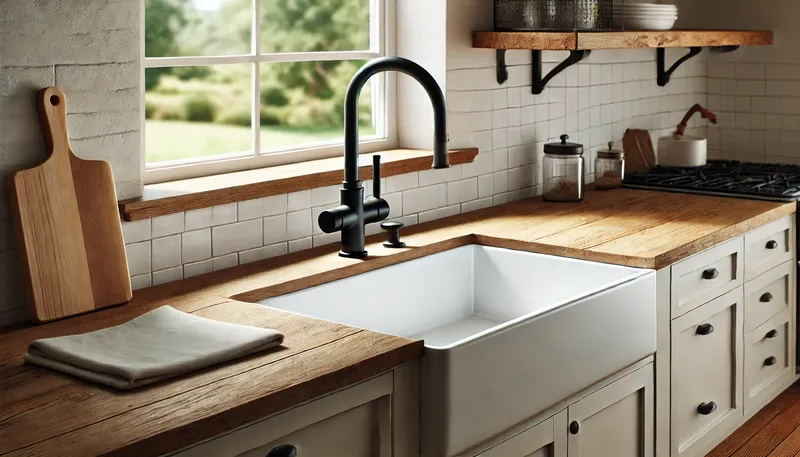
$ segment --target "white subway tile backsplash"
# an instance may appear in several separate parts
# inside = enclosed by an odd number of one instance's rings
[[[403,191],[403,214],[406,215],[430,210],[436,208],[446,206],[447,202],[447,188],[446,184],[438,184],[436,185]]]
[[[462,169],[463,165],[456,165],[446,169],[429,169],[418,172],[418,179],[419,187],[426,187],[434,184],[438,184],[461,179],[462,177]]]
[[[145,274],[149,274],[151,271],[151,241],[145,241],[126,245],[126,253],[130,275],[135,276]]]
[[[459,214],[461,210],[461,205],[456,204],[456,205],[449,206],[428,211],[420,212],[418,215],[418,219],[419,223],[423,223],[448,217]]]
[[[152,240],[152,269],[155,271],[175,267],[181,265],[181,235],[179,234]]]
[[[146,288],[152,286],[152,282],[151,273],[146,274],[138,275],[130,277],[132,289],[134,291]]]
[[[182,235],[182,260],[185,264],[211,258],[211,228],[207,228],[198,230],[185,232]]]
[[[287,214],[279,214],[281,215],[272,216],[263,218],[263,245],[269,245],[287,240]],[[244,263],[241,257],[240,258],[240,262]],[[310,210],[306,210],[309,214],[310,214]]]
[[[154,238],[163,237],[169,235],[178,234],[184,231],[184,227],[185,213],[181,212],[152,218],[152,237]]]
[[[237,266],[239,264],[238,257],[238,253],[232,253],[220,257],[216,257],[212,259],[213,271],[217,271]]]
[[[154,286],[171,282],[177,281],[183,279],[183,267],[181,266],[171,268],[167,269],[153,272],[152,275],[152,281]]]
[[[133,243],[151,239],[151,219],[146,219],[132,222],[123,221],[121,222],[124,241],[126,243]]]
[[[213,227],[212,232],[212,251],[214,256],[220,256],[261,246],[263,241],[262,218],[253,220],[220,226]]]
[[[340,201],[340,185],[334,185],[321,188],[316,188],[311,191],[311,206],[317,206],[324,205]]]
[[[184,264],[184,278],[189,278],[212,272],[213,270],[213,259],[207,259],[197,262]]]
[[[201,209],[188,211],[185,214],[185,230],[194,230],[202,228],[210,227],[214,225],[213,216],[213,208],[205,208]]]
[[[295,211],[300,210],[307,209],[311,208],[311,190],[305,190],[303,191],[289,193],[287,199],[287,211]]]
[[[478,185],[477,178],[471,178],[460,181],[452,182],[447,184],[447,205],[453,205],[473,200],[478,198]]]
[[[488,198],[483,198],[469,202],[463,203],[461,206],[461,211],[462,213],[474,211],[481,209],[487,208],[493,206],[493,197],[486,197]]]
[[[330,244],[339,243],[341,235],[340,233],[332,233],[326,234],[314,235],[312,238],[314,247],[317,247]]]
[[[300,238],[308,237],[312,235],[312,213],[310,208],[302,211],[293,212],[286,214],[286,229],[285,238],[288,240],[294,240]],[[266,238],[267,223],[265,219],[265,244],[268,244]]]
[[[313,247],[313,241],[310,236],[296,240],[292,240],[288,242],[288,252],[290,253],[310,249]]]
[[[398,192],[413,188],[418,187],[419,183],[417,172],[403,174],[387,177],[385,189],[386,193]]]
[[[478,194],[479,198],[483,198],[490,197],[494,195],[494,174],[486,174],[478,177]]]
[[[285,242],[275,244],[245,251],[239,252],[239,263],[242,265],[283,255],[288,254],[288,244]]]
[[[403,214],[402,193],[398,192],[397,193],[385,194],[381,197],[388,202],[390,208],[390,212],[388,218],[392,218]]]

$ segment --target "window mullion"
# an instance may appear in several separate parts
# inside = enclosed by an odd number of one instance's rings
[[[252,74],[253,79],[252,86],[252,129],[253,155],[258,156],[261,152],[261,129],[260,124],[261,102],[260,92],[261,82],[261,64],[257,60],[253,63]],[[253,16],[251,37],[252,41],[251,51],[254,56],[259,56],[261,51],[261,30],[260,26],[261,10],[260,0],[253,0]]]

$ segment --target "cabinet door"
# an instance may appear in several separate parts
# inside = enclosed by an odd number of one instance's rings
[[[566,431],[567,425],[567,411],[562,412],[493,447],[478,455],[477,457],[567,457]]]
[[[609,385],[583,398],[568,408],[568,457],[654,457],[654,398],[653,363],[648,365]]]
[[[742,288],[738,288],[672,321],[671,420],[671,456],[698,456],[743,419],[743,297]]]

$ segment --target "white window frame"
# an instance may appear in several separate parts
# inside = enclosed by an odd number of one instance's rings
[[[339,60],[365,60],[394,55],[396,51],[396,0],[370,0],[370,49],[365,51],[305,52],[262,54],[260,35],[260,0],[253,0],[253,16],[251,53],[244,55],[187,57],[169,57],[149,58],[145,56],[145,2],[142,0],[141,23],[141,106],[145,107],[144,73],[147,68],[186,66],[203,66],[225,64],[250,64],[252,68],[251,88],[252,92],[251,150],[226,155],[159,163],[148,166],[146,156],[146,134],[144,108],[141,117],[141,138],[142,172],[144,184],[152,184],[266,167],[296,163],[344,155],[343,138],[304,145],[290,146],[278,149],[261,150],[260,141],[260,63]],[[366,153],[394,149],[398,146],[396,100],[396,73],[390,72],[377,75],[372,79],[372,112],[386,115],[373,117],[376,123],[376,135],[360,138],[360,153]]]

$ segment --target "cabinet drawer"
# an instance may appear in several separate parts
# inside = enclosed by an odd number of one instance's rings
[[[781,311],[788,308],[792,295],[793,276],[795,267],[794,262],[790,261],[773,268],[760,276],[746,283],[744,287],[745,299],[745,331],[753,330]]]
[[[671,297],[672,319],[676,318],[721,295],[743,284],[743,239],[739,237],[700,253],[672,266],[671,271]]]
[[[790,323],[791,315],[790,310],[786,309],[747,335],[745,351],[745,368],[744,375],[745,397],[745,413],[758,409],[789,385],[794,377],[793,361],[793,351],[790,337],[792,329]]]
[[[566,431],[567,427],[567,413],[563,411],[558,414],[483,452],[475,457],[566,457],[567,447]]]
[[[256,422],[177,453],[179,457],[262,457],[278,446],[287,445],[296,446],[298,456],[359,457],[388,457],[392,454],[391,405],[393,389],[393,373],[387,373],[376,378]]]
[[[770,269],[782,263],[792,260],[795,252],[794,229],[793,224],[794,216],[788,216],[782,219],[763,226],[745,235],[745,280],[753,279]]]
[[[743,416],[743,391],[742,382],[743,360],[743,324],[742,287],[736,289],[700,307],[672,322],[672,364],[671,377],[672,389],[671,400],[672,456],[696,455],[731,428],[736,426]]]

